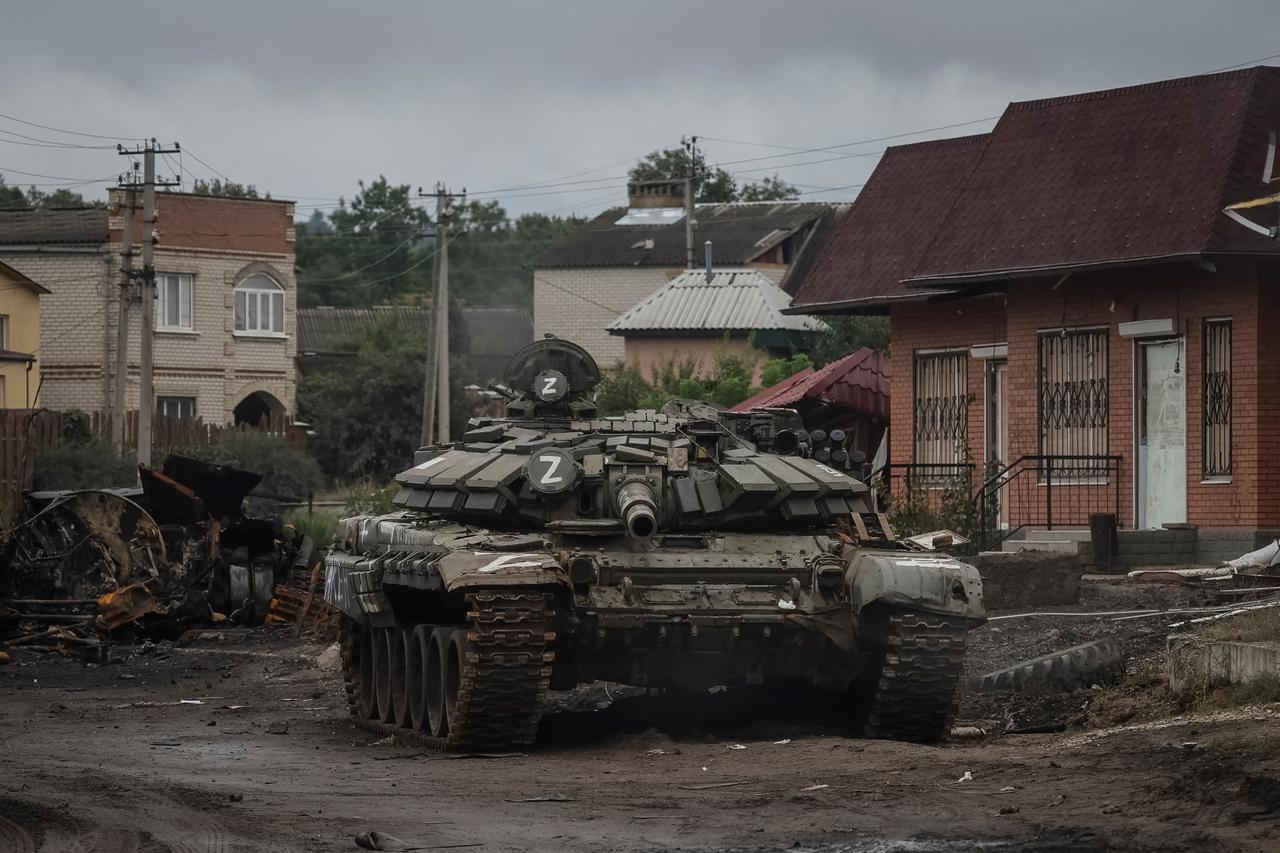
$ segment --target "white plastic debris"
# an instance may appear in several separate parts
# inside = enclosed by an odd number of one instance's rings
[[[1000,793],[1010,793],[1015,792],[1016,788],[1012,786],[1005,786],[1000,789]]]
[[[795,610],[796,606],[795,602],[781,597],[778,601],[778,608],[785,610]]]
[[[801,789],[801,793],[815,791],[828,788],[830,786],[826,784],[815,784]]]
[[[791,743],[793,741],[789,738],[773,741],[774,745],[786,745]]]
[[[733,744],[729,744],[727,748],[731,750],[744,750],[748,748],[745,745],[737,743]]]
[[[957,781],[962,783],[967,782],[973,781],[973,776],[971,771],[965,771],[964,773]]]

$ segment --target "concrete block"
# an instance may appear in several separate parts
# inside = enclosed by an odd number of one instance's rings
[[[1212,687],[1236,684],[1262,674],[1280,675],[1280,642],[1246,642],[1205,640],[1192,635],[1172,635],[1167,638],[1167,672],[1170,688],[1178,692],[1199,691]]]

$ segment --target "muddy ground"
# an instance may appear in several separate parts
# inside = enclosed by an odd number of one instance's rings
[[[1071,693],[1065,710],[1030,696],[1016,699],[1050,717],[1068,715],[1073,725],[1062,734],[993,735],[937,747],[852,739],[798,696],[787,705],[764,707],[734,693],[697,708],[596,689],[561,697],[544,721],[539,748],[528,756],[461,758],[376,741],[345,719],[337,676],[314,665],[322,647],[297,643],[276,632],[225,633],[222,639],[118,651],[119,662],[93,667],[50,654],[21,651],[0,672],[0,851],[184,853],[271,851],[353,851],[356,834],[378,829],[427,849],[524,850],[785,850],[833,851],[1030,850],[1259,850],[1280,847],[1280,704],[1208,715],[1187,713],[1156,681],[1159,628],[1105,619],[1043,618],[988,623],[974,638],[973,661],[990,668],[1110,631],[1130,632],[1133,675],[1125,685]],[[999,732],[1003,715],[999,702],[969,699],[963,714]]]

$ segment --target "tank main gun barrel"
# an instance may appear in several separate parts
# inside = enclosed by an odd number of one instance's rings
[[[624,483],[617,489],[616,494],[619,512],[629,536],[638,539],[647,539],[657,531],[657,502],[652,488],[646,483],[632,480]]]

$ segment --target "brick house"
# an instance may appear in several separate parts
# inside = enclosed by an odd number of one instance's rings
[[[1280,323],[1280,242],[1265,233],[1277,225],[1277,204],[1250,209],[1251,228],[1224,208],[1276,192],[1276,139],[1280,126],[1280,68],[1255,68],[1009,105],[990,134],[891,147],[794,292],[793,311],[816,314],[878,313],[890,316],[894,362],[889,474],[935,487],[968,477],[979,502],[1007,530],[1086,524],[1090,513],[1115,512],[1122,528],[1195,527],[1181,556],[1203,560],[1241,553],[1280,529],[1280,374],[1264,337]]]
[[[686,228],[682,182],[639,182],[629,185],[628,207],[607,210],[542,253],[534,262],[534,337],[553,334],[583,345],[603,368],[622,365],[625,355],[624,339],[606,331],[609,324],[681,273],[686,268]],[[758,270],[777,284],[806,247],[832,225],[848,205],[781,201],[695,205],[695,265],[704,266],[704,242],[711,241],[715,268],[719,271]]]
[[[157,194],[158,242],[155,253],[157,288],[154,382],[157,412],[182,417],[199,417],[211,423],[259,420],[264,414],[293,412],[295,397],[295,310],[293,202],[217,197],[165,192]],[[119,302],[124,192],[112,190],[106,209],[0,211],[0,260],[49,288],[42,300],[40,357],[44,379],[37,404],[51,409],[112,410]],[[126,408],[138,407],[139,309],[131,312]],[[143,228],[139,211],[132,230],[139,250]]]

